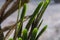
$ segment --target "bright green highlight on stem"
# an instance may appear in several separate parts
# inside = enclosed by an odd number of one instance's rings
[[[37,36],[38,29],[36,28],[34,28],[32,32],[32,35],[30,40],[35,40],[36,34]]]
[[[27,31],[28,33],[27,29],[24,29],[22,33],[22,38],[23,40],[27,40]]]

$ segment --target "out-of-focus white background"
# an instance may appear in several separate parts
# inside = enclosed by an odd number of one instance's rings
[[[44,25],[48,25],[48,27],[47,30],[43,33],[43,35],[39,38],[40,40],[60,40],[60,3],[55,3],[54,0],[51,0],[51,2],[50,5],[48,6],[42,18],[44,19],[43,23],[41,27],[43,27]],[[39,2],[39,1],[41,1],[41,0],[32,0],[27,4],[27,14],[26,15],[31,15],[33,13],[34,10],[37,6]],[[6,19],[2,24],[2,28],[7,25],[12,24],[13,23],[16,22],[17,15],[18,11],[14,12],[14,14],[11,15],[9,18]],[[2,6],[4,4],[5,0],[0,0],[0,9]],[[24,26],[26,22],[24,23]],[[13,22],[11,23],[11,22]]]

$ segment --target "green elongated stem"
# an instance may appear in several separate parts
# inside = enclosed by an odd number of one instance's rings
[[[18,27],[20,27],[18,31],[18,37],[21,37],[21,35],[23,24],[24,17],[26,13],[26,4],[24,4],[22,12],[20,19],[20,26]]]
[[[41,7],[42,2],[40,3],[39,3],[38,7],[36,9],[32,15],[32,16],[26,26],[27,30],[29,30],[30,26],[33,22],[39,11]]]
[[[35,20],[35,25],[36,27],[39,23],[39,22],[41,19],[49,3],[49,2],[46,1],[45,3],[44,1],[42,7],[37,16]]]
[[[29,39],[32,33],[32,31],[36,26],[36,24],[35,19],[32,24],[32,26],[28,36],[28,40]],[[42,7],[43,3],[44,2],[40,2],[40,6]],[[41,9],[41,8],[40,7],[40,9]]]
[[[37,17],[37,22],[38,24],[41,19],[47,7],[48,6],[46,2],[43,4],[43,6],[39,13]]]
[[[40,17],[39,17],[41,13],[38,13],[37,16],[34,21],[34,27],[37,27],[38,23],[40,20],[39,21]],[[41,6],[41,9],[40,10],[42,9],[44,2],[43,2]],[[39,12],[40,12],[41,11],[39,11]],[[42,18],[42,17],[41,16],[41,18]]]
[[[23,21],[24,18],[26,13],[26,7],[27,9],[26,4],[24,4],[21,16],[20,20]]]
[[[24,29],[22,33],[22,39],[24,40],[28,40],[27,37],[27,31],[28,33],[27,29]]]
[[[18,7],[19,10],[18,11],[17,21],[18,23],[20,11],[21,4],[21,0],[19,0],[18,3],[19,4]],[[14,37],[14,40],[16,40],[18,34],[17,31],[18,33],[18,29],[17,25],[16,25]]]
[[[29,40],[32,34],[33,29],[35,28],[34,25],[34,21],[33,21],[31,29],[28,36],[28,38]]]
[[[30,40],[35,40],[38,30],[39,29],[35,28],[34,29],[32,32],[32,34]]]
[[[36,37],[36,39],[34,40],[38,40],[38,39],[47,28],[47,25],[45,25],[43,29],[42,27],[42,29]]]
[[[38,23],[39,21],[41,18],[47,7],[50,2],[50,0],[46,0],[46,1],[43,6],[41,11],[40,12],[40,18],[39,16],[40,19],[38,19]],[[40,37],[38,36],[42,36],[40,35],[46,30],[47,26],[45,26],[41,31],[36,38],[36,40]]]
[[[46,1],[45,3],[43,3],[43,5],[39,13],[37,16],[36,20],[34,21],[33,26],[34,26],[32,29],[36,26],[37,26],[40,20],[40,21],[48,5],[50,3],[50,1]],[[39,25],[38,28],[41,26],[42,22]],[[31,35],[31,32],[30,32],[30,35]],[[30,37],[29,35],[28,37]],[[47,3],[46,2],[47,2]]]

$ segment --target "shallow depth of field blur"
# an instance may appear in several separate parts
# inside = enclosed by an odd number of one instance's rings
[[[48,25],[48,28],[47,29],[39,39],[42,40],[60,40],[60,3],[55,3],[54,0],[51,0],[51,1],[44,14],[42,19],[44,20],[42,26],[41,24],[41,29],[44,25]],[[40,1],[43,1],[41,0],[30,0],[30,1],[27,5],[27,14],[25,15],[31,15],[32,14],[34,10],[37,6]],[[2,24],[2,28],[7,25],[9,25],[15,23],[16,21],[18,11],[16,11],[15,13],[14,11],[14,15],[13,13],[9,18],[8,16],[7,20],[5,20]],[[4,0],[0,0],[0,9],[5,1]],[[24,27],[25,25],[27,21],[25,22],[24,23]],[[9,37],[12,37],[13,36],[13,32],[12,35]],[[4,34],[6,34],[5,32]],[[14,0],[14,1],[15,1],[16,0]],[[10,6],[9,7],[10,9]],[[8,9],[7,8],[7,10],[8,10]]]

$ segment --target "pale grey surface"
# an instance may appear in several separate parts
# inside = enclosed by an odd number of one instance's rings
[[[44,21],[42,25],[43,26],[47,24],[48,26],[47,30],[45,32],[40,38],[40,40],[60,40],[60,4],[50,4],[46,10],[43,16]],[[36,2],[30,2],[27,6],[27,11],[28,11],[26,15],[31,15],[34,10],[36,7],[38,3],[38,1]],[[16,20],[17,14],[19,12],[16,11],[15,13],[8,18],[6,18],[8,19],[3,22],[5,23],[2,23],[2,26],[4,26],[11,24],[10,20],[11,21],[12,21],[13,24]],[[3,2],[0,2],[0,6],[2,3]],[[24,26],[26,24],[25,22]],[[4,27],[2,27],[2,28],[3,28]],[[41,26],[41,28],[42,28],[42,27]]]

